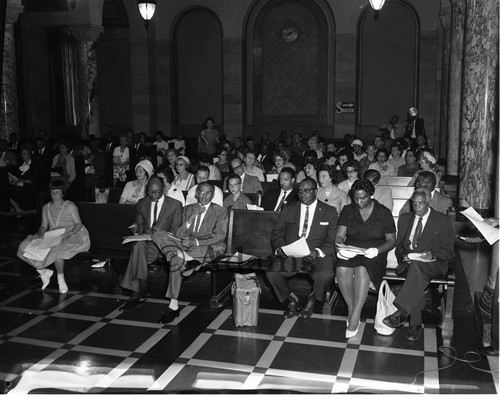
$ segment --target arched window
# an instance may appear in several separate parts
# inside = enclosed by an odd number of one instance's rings
[[[420,28],[418,18],[412,7],[403,0],[387,1],[378,15],[369,7],[360,15],[358,26],[358,93],[357,124],[365,126],[379,126],[389,120],[392,115],[398,114],[401,121],[405,120],[408,109],[412,106],[418,106],[417,100],[418,86],[419,34]]]
[[[223,78],[222,55],[222,30],[220,22],[214,13],[207,9],[201,8],[195,8],[184,13],[176,24],[174,34],[175,56],[175,92],[176,98],[174,102],[177,108],[175,114],[176,123],[180,125],[201,125],[207,116],[213,117],[218,125],[223,125]]]

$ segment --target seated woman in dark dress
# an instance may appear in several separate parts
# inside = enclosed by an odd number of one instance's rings
[[[387,263],[387,253],[395,246],[396,238],[396,228],[391,211],[372,198],[375,189],[371,181],[362,178],[355,181],[351,189],[352,203],[344,207],[339,217],[335,244],[344,244],[366,249],[365,254],[357,254],[339,249],[337,253],[338,260],[336,268],[336,273],[338,284],[348,308],[348,314],[346,334],[346,338],[354,337],[357,333],[359,328],[361,311],[367,295],[371,281],[378,290],[384,275]]]
[[[22,165],[14,170],[9,177],[9,185],[10,203],[15,212],[21,212],[28,209],[35,209],[36,205],[35,203],[36,183],[36,169],[32,163],[31,154],[29,150],[24,147],[21,151],[21,155]]]

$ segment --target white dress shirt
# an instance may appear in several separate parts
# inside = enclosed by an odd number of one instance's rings
[[[418,221],[420,217],[416,214],[415,217],[411,231],[409,238],[411,250],[416,248],[413,248],[413,239],[418,222]],[[422,216],[422,234],[424,230],[427,221],[430,214],[430,209],[429,207],[426,214]]]
[[[159,216],[164,200],[164,195],[162,195],[158,201],[157,213],[156,217],[158,221]],[[150,216],[150,220],[151,222],[150,227],[154,226],[153,225],[155,215],[154,214],[154,208],[155,204],[153,200],[151,204]]]

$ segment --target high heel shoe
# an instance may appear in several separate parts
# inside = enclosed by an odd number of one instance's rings
[[[356,330],[352,331],[348,330],[348,328],[346,328],[345,337],[348,339],[355,337],[358,333],[360,324],[360,322],[359,322],[357,327]]]

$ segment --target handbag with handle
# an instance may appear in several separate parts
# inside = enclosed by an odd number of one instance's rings
[[[391,335],[396,329],[388,326],[383,323],[383,319],[397,311],[399,309],[392,303],[395,299],[395,295],[390,289],[388,282],[385,279],[381,284],[378,295],[377,308],[375,319],[374,327],[378,334],[385,335]]]

